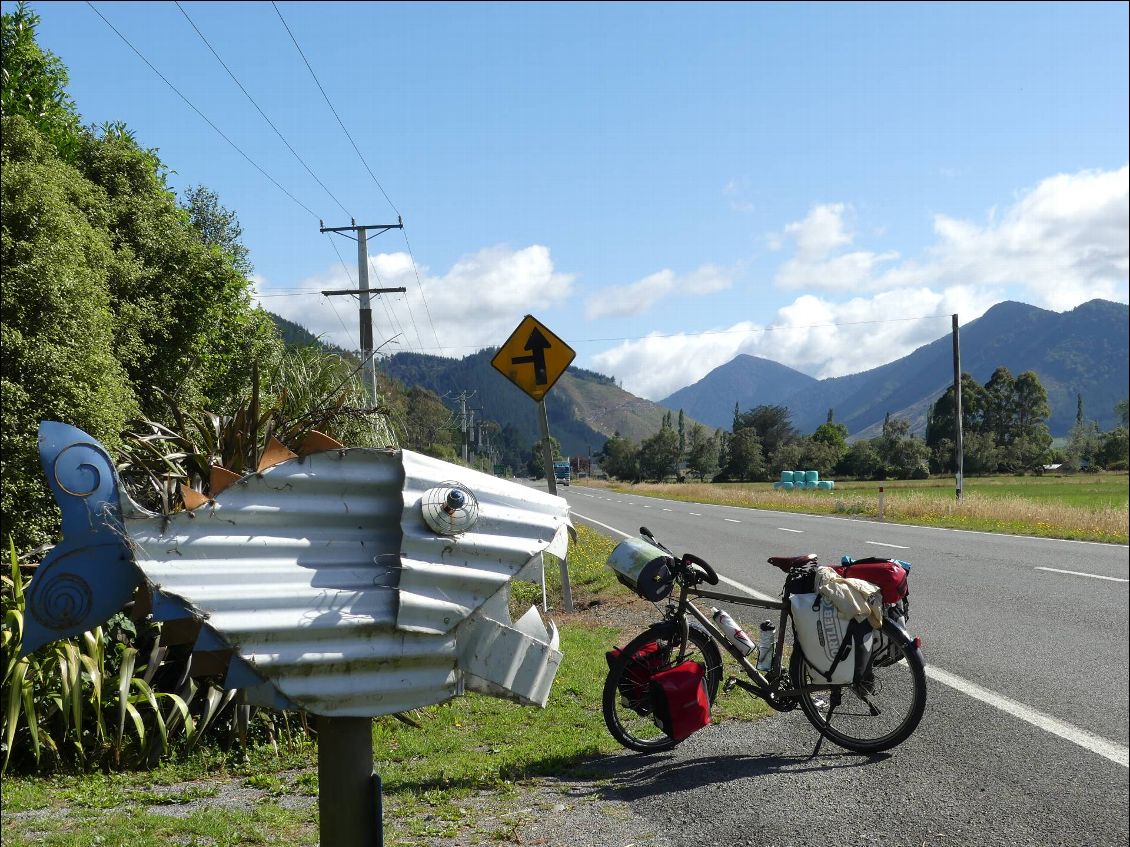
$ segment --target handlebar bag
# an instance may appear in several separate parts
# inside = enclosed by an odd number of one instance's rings
[[[679,742],[710,723],[710,704],[704,680],[705,666],[691,659],[670,669],[658,672],[653,676],[649,687],[654,708],[654,720],[668,736]]]
[[[807,664],[829,683],[838,685],[851,683],[867,672],[874,640],[874,630],[868,621],[858,621],[842,616],[828,599],[817,593],[792,594],[789,599],[795,638]]]
[[[884,604],[894,604],[908,596],[908,574],[906,569],[896,561],[876,558],[869,558],[855,561],[849,564],[836,566],[832,569],[842,576],[864,580],[880,587]]]
[[[619,693],[625,705],[641,715],[648,715],[652,710],[649,686],[654,675],[661,670],[667,659],[667,650],[661,650],[658,642],[653,641],[648,643],[635,653],[618,685]],[[605,653],[610,669],[623,652],[619,647]]]
[[[667,552],[640,538],[628,538],[618,544],[605,564],[616,574],[618,581],[638,594],[641,598],[654,602],[664,599],[672,592],[674,576],[670,570],[675,561]]]

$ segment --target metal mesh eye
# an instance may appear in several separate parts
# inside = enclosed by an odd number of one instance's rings
[[[477,498],[470,489],[458,482],[448,481],[426,491],[421,499],[421,513],[426,524],[437,534],[453,536],[466,531],[477,521],[479,510]]]

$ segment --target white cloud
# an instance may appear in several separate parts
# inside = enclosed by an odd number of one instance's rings
[[[1061,174],[1044,180],[998,217],[993,213],[983,227],[939,214],[934,221],[939,242],[931,251],[930,259],[939,280],[961,278],[979,285],[1020,284],[1027,289],[1029,303],[1061,311],[1097,297],[1126,301],[1130,264],[1130,168],[1125,166],[1115,171],[1086,171],[1074,174]]]
[[[406,287],[407,292],[377,296],[372,303],[376,344],[400,336],[383,349],[387,352],[410,350],[445,355],[462,355],[503,342],[524,314],[562,302],[572,295],[573,276],[555,271],[548,247],[534,245],[516,250],[504,246],[490,247],[462,257],[442,276],[432,275],[427,267],[418,266],[419,282],[407,253],[384,253],[371,257],[370,288]],[[325,289],[356,289],[357,283],[340,265],[299,283],[300,292],[279,296],[259,279],[256,286],[265,308],[299,324],[332,343],[354,350],[358,347],[357,300],[343,297],[325,298],[319,292]]]
[[[926,289],[905,289],[839,303],[806,294],[778,311],[776,318],[768,327],[745,321],[702,334],[654,335],[624,342],[593,357],[598,370],[621,377],[625,390],[656,401],[697,380],[741,353],[773,360],[821,379],[870,369],[901,357],[949,332],[950,314],[959,313],[963,324],[977,317],[1000,299],[993,291],[958,286],[939,293]],[[907,317],[905,321],[887,321],[893,315]]]
[[[644,313],[661,300],[671,296],[686,295],[704,295],[729,288],[733,281],[733,272],[708,264],[688,274],[680,276],[670,269],[664,269],[625,286],[606,288],[587,298],[585,316],[590,319],[609,316],[624,316]]]
[[[922,261],[907,260],[897,264],[899,253],[846,250],[856,239],[845,223],[851,209],[843,204],[816,205],[805,219],[785,226],[783,234],[770,235],[769,244],[779,247],[790,237],[795,244],[795,254],[778,269],[774,282],[781,288],[851,292],[893,290],[908,287],[929,286],[937,290],[959,285],[1023,287],[1027,303],[1060,311],[1097,297],[1126,301],[1130,243],[1130,170],[1125,166],[1115,171],[1090,171],[1052,176],[1022,194],[1003,212],[990,208],[983,225],[941,214],[935,216],[934,229],[937,240]]]

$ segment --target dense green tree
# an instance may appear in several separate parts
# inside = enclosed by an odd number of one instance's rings
[[[849,447],[848,451],[836,466],[835,471],[837,475],[852,477],[858,479],[872,479],[883,471],[883,461],[871,441],[859,441]]]
[[[216,249],[229,260],[232,267],[246,277],[251,275],[253,269],[248,250],[241,240],[242,228],[236,214],[223,206],[218,195],[206,187],[198,185],[187,188],[183,196],[183,206],[190,222],[206,246]]]
[[[829,421],[817,427],[810,439],[815,442],[827,445],[835,449],[838,453],[837,459],[847,451],[847,443],[848,431],[846,425],[834,423]]]
[[[727,477],[733,480],[744,481],[762,478],[765,474],[765,459],[761,440],[753,428],[747,427],[734,432],[729,440],[729,457],[725,470]]]
[[[787,407],[776,405],[761,405],[736,415],[733,433],[745,428],[751,428],[759,439],[764,455],[772,456],[780,446],[797,438],[799,434],[791,422],[791,415]]]
[[[931,453],[931,468],[935,473],[955,472],[956,468],[953,450],[955,434],[955,413],[954,392],[952,384],[931,407],[927,416],[925,442]],[[962,418],[963,441],[965,434],[981,430],[985,404],[985,390],[969,373],[963,373],[961,380]],[[946,446],[942,448],[943,441]]]
[[[705,427],[696,422],[692,426],[687,434],[686,451],[688,472],[702,480],[715,475],[719,468],[719,445],[716,436],[708,435]]]
[[[930,453],[929,449],[924,441],[913,437],[910,433],[910,420],[888,416],[884,424],[882,436],[875,440],[875,448],[882,462],[887,475],[902,479],[929,475],[928,460]]]
[[[1006,446],[1011,442],[1013,435],[1013,422],[1017,415],[1015,381],[1008,368],[998,367],[984,386],[985,407],[981,431],[988,432],[998,446]]]
[[[656,481],[662,481],[669,476],[676,473],[680,457],[678,434],[669,426],[663,426],[659,432],[641,442],[639,449],[639,460],[640,472],[643,478]]]
[[[3,117],[22,116],[54,147],[58,156],[65,162],[74,163],[80,144],[80,118],[74,102],[66,90],[69,80],[67,70],[61,60],[51,52],[43,50],[36,41],[36,30],[40,20],[25,2],[20,2],[12,12],[3,14],[0,23],[0,113]]]
[[[0,326],[2,337],[2,473],[2,538],[14,538],[20,550],[48,540],[59,516],[38,464],[37,431],[40,420],[60,420],[79,427],[114,450],[126,422],[138,409],[124,370],[112,353],[115,325],[106,280],[112,257],[111,239],[105,228],[104,194],[59,158],[54,146],[19,116],[3,118],[3,141],[0,151],[0,178],[4,288]]]
[[[541,478],[547,475],[544,456],[545,439],[539,439],[533,446],[530,458],[527,463],[527,470],[530,476],[535,479]],[[560,444],[555,437],[549,436],[549,443],[553,462],[561,461],[563,457]]]
[[[621,480],[634,482],[640,480],[639,453],[637,447],[629,440],[616,433],[612,438],[608,439],[599,454],[600,464],[604,471],[611,477]]]
[[[798,439],[781,446],[768,462],[769,473],[774,476],[784,470],[815,470],[825,478],[832,476],[840,460],[847,451],[846,442],[842,448],[812,437]]]
[[[182,209],[165,183],[165,169],[154,151],[140,149],[124,125],[107,125],[99,132],[83,129],[66,89],[67,75],[62,63],[35,43],[36,16],[23,5],[2,16],[2,138],[4,311],[3,430],[3,532],[14,532],[21,547],[53,532],[55,516],[35,455],[34,432],[41,418],[57,418],[84,428],[113,450],[126,419],[139,412],[156,419],[167,410],[155,387],[169,393],[180,407],[223,413],[248,397],[253,363],[269,371],[281,362],[282,347],[266,314],[251,307],[246,255],[238,244],[238,222],[208,191],[197,190]]]

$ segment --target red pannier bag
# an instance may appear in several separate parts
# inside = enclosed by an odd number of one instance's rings
[[[656,720],[667,735],[676,741],[681,741],[710,723],[710,704],[704,680],[705,666],[691,659],[670,669],[658,672],[652,678],[650,687]]]
[[[652,711],[649,693],[649,685],[655,673],[661,670],[666,661],[666,651],[660,651],[658,642],[652,641],[636,652],[619,683],[618,688],[627,706],[643,716]],[[623,652],[619,647],[605,653],[610,669]]]
[[[857,560],[848,565],[834,566],[834,570],[843,577],[861,579],[877,586],[881,589],[883,604],[895,603],[908,596],[908,574],[903,566],[892,560],[869,558]]]

